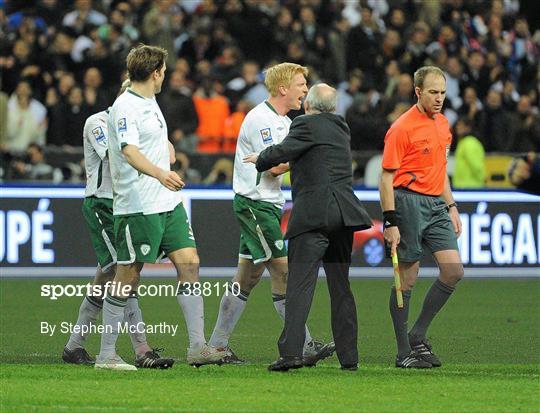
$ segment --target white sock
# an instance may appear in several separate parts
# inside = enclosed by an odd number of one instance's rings
[[[125,310],[125,321],[127,321],[130,326],[133,326],[133,332],[130,332],[130,337],[133,349],[137,356],[142,356],[147,352],[152,350],[148,344],[144,329],[142,327],[143,319],[141,310],[139,306],[137,294],[133,294],[128,298]]]
[[[285,318],[286,298],[286,295],[273,294],[272,295],[274,306],[277,312],[284,322]],[[305,338],[304,347],[308,345],[313,339],[311,335],[308,328],[306,324],[305,329]]]
[[[206,342],[204,334],[204,305],[202,296],[198,295],[188,294],[191,292],[191,288],[185,288],[186,283],[183,283],[177,295],[177,299],[184,315],[189,339],[189,344],[190,348],[195,348],[204,345]]]
[[[100,357],[105,359],[113,357],[116,353],[116,349],[115,347],[119,332],[119,325],[123,322],[125,309],[128,300],[120,298],[107,296],[104,301],[103,310],[103,325],[105,330],[102,334],[101,341]]]
[[[233,331],[245,308],[249,294],[250,293],[240,290],[234,290],[233,284],[228,283],[226,292],[223,296],[221,300],[218,318],[208,345],[218,348],[223,348],[228,346],[230,336]]]
[[[103,300],[95,297],[85,297],[80,305],[78,317],[76,324],[78,326],[89,326],[96,323],[97,318],[103,307]],[[86,339],[88,333],[73,332],[70,337],[66,346],[68,350],[72,351],[78,348],[84,348]],[[80,329],[76,329],[75,331],[80,331]]]

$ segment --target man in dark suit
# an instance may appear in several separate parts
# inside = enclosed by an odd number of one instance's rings
[[[366,229],[371,226],[371,220],[352,190],[352,162],[350,148],[350,131],[343,118],[333,113],[336,107],[336,90],[325,84],[319,84],[312,87],[308,93],[304,106],[307,114],[294,119],[288,135],[281,144],[271,146],[260,153],[247,156],[243,161],[255,163],[257,170],[261,172],[281,163],[290,162],[293,207],[285,239],[289,239],[289,270],[286,294],[287,300],[284,328],[278,343],[280,358],[269,366],[270,371],[285,371],[303,366],[302,351],[305,331],[304,327],[310,310],[321,259],[325,270],[331,299],[332,327],[337,355],[343,369],[356,370],[358,361],[356,304],[348,280],[354,231]]]

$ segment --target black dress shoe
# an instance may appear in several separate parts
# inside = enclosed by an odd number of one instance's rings
[[[71,351],[65,347],[62,355],[62,359],[67,363],[83,365],[94,365],[95,361],[87,352],[84,348],[77,348]]]
[[[267,367],[269,371],[280,371],[284,372],[290,369],[297,369],[303,367],[303,357],[281,357]]]
[[[358,369],[358,368],[357,364],[348,364],[344,365],[341,365],[341,370],[352,371],[357,371]]]

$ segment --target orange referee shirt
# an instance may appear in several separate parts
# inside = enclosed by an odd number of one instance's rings
[[[444,115],[438,114],[432,119],[420,111],[414,104],[410,109],[398,118],[392,125],[386,134],[382,165],[383,169],[396,170],[393,182],[393,187],[405,187],[411,190],[422,194],[439,196],[443,192],[446,175],[447,157],[452,140],[452,136],[448,121]]]

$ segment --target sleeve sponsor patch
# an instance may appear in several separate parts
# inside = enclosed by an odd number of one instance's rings
[[[100,143],[106,141],[106,137],[102,128],[103,127],[97,127],[92,130],[92,132],[93,136],[96,141],[96,142]]]
[[[273,142],[273,139],[271,134],[271,130],[270,128],[260,129],[260,133],[264,144],[269,144]]]
[[[126,118],[122,118],[118,120],[118,132],[126,132],[127,130],[127,125]]]

